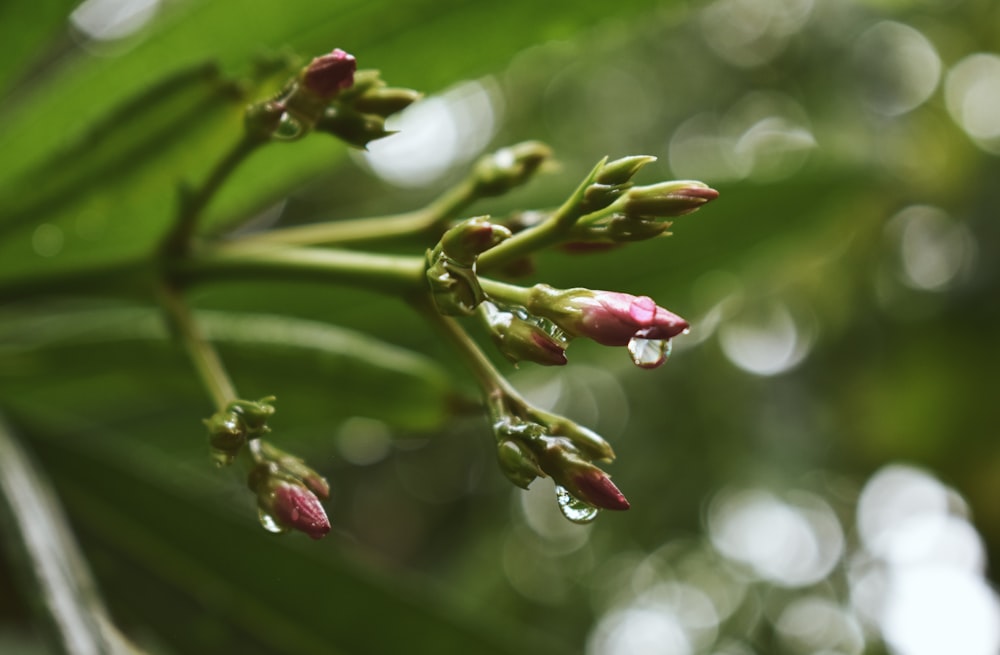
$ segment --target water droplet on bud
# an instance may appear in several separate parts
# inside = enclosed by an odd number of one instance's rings
[[[650,369],[658,367],[665,363],[670,355],[672,347],[671,339],[662,340],[634,337],[628,342],[627,347],[634,364],[641,368]]]
[[[288,529],[279,524],[274,517],[269,514],[262,509],[258,509],[258,515],[261,526],[269,532],[277,534],[283,533],[288,531]]]
[[[564,488],[557,485],[555,488],[557,502],[560,510],[566,519],[574,523],[583,524],[592,522],[596,517],[600,510],[578,499],[572,495]]]

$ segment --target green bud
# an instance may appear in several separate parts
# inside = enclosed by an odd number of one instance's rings
[[[332,106],[327,108],[316,124],[315,129],[333,135],[347,144],[360,149],[365,149],[369,142],[391,135],[393,132],[385,130],[385,118],[374,114],[364,114],[348,107],[340,106]]]
[[[458,264],[465,266],[472,266],[480,254],[511,237],[511,231],[503,226],[491,222],[487,216],[481,216],[468,219],[447,230],[440,240],[440,249],[448,257]]]
[[[650,163],[656,161],[656,156],[627,156],[604,164],[598,172],[595,178],[596,183],[612,186],[619,186],[630,182],[632,178],[641,168]]]
[[[506,439],[498,442],[497,447],[498,461],[502,472],[512,483],[521,488],[527,489],[531,482],[538,477],[545,475],[539,466],[537,460],[528,448],[514,440]]]
[[[615,456],[612,446],[597,433],[568,419],[559,417],[552,420],[550,424],[550,433],[554,436],[565,436],[588,460],[613,461]]]
[[[435,305],[443,315],[468,315],[486,298],[474,270],[478,255],[511,236],[510,231],[505,227],[491,223],[487,217],[476,217],[465,221],[446,231],[435,248],[427,252],[427,264],[426,275]]]
[[[565,353],[567,339],[544,329],[540,325],[541,321],[531,322],[510,311],[502,310],[492,303],[486,301],[480,305],[481,315],[494,342],[502,354],[513,363],[526,360],[545,365],[565,365],[567,361]]]
[[[239,416],[245,426],[248,439],[256,438],[271,431],[266,422],[275,412],[273,402],[277,399],[273,396],[269,396],[256,401],[237,400],[232,402],[227,406],[227,410]]]
[[[695,181],[673,181],[629,189],[621,203],[625,214],[631,217],[673,217],[688,214],[696,210],[706,203],[718,197],[718,192],[703,183]]]
[[[235,456],[247,441],[247,430],[241,416],[237,413],[227,409],[216,413],[204,421],[209,433],[209,443],[213,449],[225,455]]]
[[[328,481],[306,464],[304,460],[279,449],[268,442],[260,441],[260,455],[264,461],[272,463],[274,471],[302,483],[320,499],[328,499],[330,491]]]
[[[403,110],[423,97],[421,93],[410,89],[390,87],[386,88],[372,88],[354,99],[351,104],[355,110],[368,114],[374,114],[385,118]]]
[[[618,243],[647,240],[666,234],[673,223],[666,221],[660,221],[620,214],[616,214],[607,222],[602,231],[602,235],[613,242]]]
[[[491,196],[500,195],[528,181],[541,166],[545,162],[551,158],[552,152],[548,146],[538,141],[526,141],[497,151],[478,159],[473,169],[477,194],[481,196]]]

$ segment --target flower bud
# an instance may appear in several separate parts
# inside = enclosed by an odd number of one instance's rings
[[[341,90],[351,87],[354,82],[354,76],[357,66],[355,57],[338,48],[330,53],[313,59],[301,74],[302,82],[305,88],[321,98],[330,99],[337,95]]]
[[[479,255],[503,241],[512,236],[510,230],[503,226],[491,222],[488,217],[483,216],[467,219],[445,232],[440,241],[440,249],[445,255],[458,264],[466,266],[472,266]]]
[[[330,490],[327,480],[306,464],[304,460],[279,449],[268,442],[262,441],[260,445],[260,455],[264,460],[273,464],[277,472],[300,481],[319,498],[325,500],[329,498]]]
[[[628,156],[604,164],[597,173],[594,181],[600,184],[617,186],[627,184],[641,168],[650,163],[656,161],[656,156]]]
[[[500,309],[493,303],[485,302],[480,305],[483,318],[494,342],[502,354],[513,363],[525,360],[548,366],[555,365],[565,365],[567,361],[565,353],[566,341],[546,331],[540,326],[520,317],[513,312]]]
[[[422,98],[423,94],[411,89],[388,87],[378,87],[370,89],[352,100],[351,104],[354,109],[362,113],[375,115],[386,118],[405,109],[412,104]]]
[[[534,287],[529,309],[533,313],[550,319],[572,337],[587,337],[605,346],[625,346],[634,336],[652,340],[667,340],[683,332],[690,326],[684,319],[659,306],[649,297],[616,292],[581,289],[557,290],[541,284]]]
[[[268,396],[257,401],[235,400],[228,405],[227,410],[238,414],[246,427],[248,439],[257,438],[267,433],[271,430],[267,425],[267,420],[276,412],[272,403],[277,399],[273,396]]]
[[[531,482],[538,477],[544,475],[535,457],[527,447],[517,441],[509,439],[498,441],[497,448],[498,461],[502,472],[512,483],[521,488],[527,489]]]
[[[228,456],[235,456],[247,441],[247,429],[238,413],[225,410],[216,413],[204,421],[209,433],[209,442],[212,448]]]
[[[625,510],[629,508],[629,503],[604,471],[584,459],[576,448],[567,439],[560,437],[542,437],[532,444],[536,451],[536,455],[543,471],[552,477],[555,482],[564,488],[575,498],[595,507],[613,510]]]
[[[698,181],[673,181],[629,189],[624,198],[623,209],[626,215],[637,217],[673,217],[692,213],[706,203],[719,197],[717,191]]]
[[[273,464],[261,464],[251,471],[248,481],[249,486],[257,494],[259,510],[281,528],[297,530],[303,532],[313,539],[320,539],[330,531],[331,527],[325,511],[318,497],[302,483],[288,479],[278,473]]]
[[[481,196],[491,196],[500,195],[526,182],[552,154],[551,149],[543,143],[536,141],[526,141],[497,151],[483,157],[477,161],[473,170],[477,194]]]
[[[331,106],[326,109],[315,125],[315,129],[333,135],[347,144],[360,149],[365,149],[369,142],[391,135],[393,132],[385,130],[385,121],[383,117],[373,114],[364,114],[347,107],[341,106],[337,107]]]
[[[604,471],[591,465],[578,468],[562,481],[564,488],[577,498],[595,507],[604,509],[621,511],[630,509],[629,502]]]
[[[468,315],[486,298],[475,272],[475,263],[478,255],[512,235],[507,228],[492,223],[485,217],[476,217],[465,221],[447,231],[433,250],[429,250],[426,256],[427,264],[426,275],[434,303],[440,312],[447,315]]]

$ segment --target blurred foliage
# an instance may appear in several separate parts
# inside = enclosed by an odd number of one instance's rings
[[[866,543],[854,517],[864,481],[887,464],[907,462],[942,480],[981,536],[986,561],[1000,561],[999,403],[1000,257],[1000,126],[1000,83],[989,63],[1000,49],[1000,7],[980,0],[874,2],[717,0],[709,4],[618,2],[329,2],[163,1],[148,26],[114,41],[94,40],[66,22],[74,3],[7,0],[0,11],[0,289],[10,301],[0,306],[0,410],[53,480],[116,621],[142,647],[158,653],[592,652],[711,653],[882,652],[876,624],[821,645],[788,631],[776,616],[805,597],[855,609],[855,573]],[[289,56],[309,57],[340,46],[396,84],[437,94],[466,79],[490,90],[493,121],[475,122],[484,146],[541,138],[556,151],[560,170],[471,211],[496,214],[558,204],[600,156],[659,156],[642,181],[698,177],[721,191],[718,202],[675,223],[672,237],[587,256],[555,252],[539,259],[533,278],[559,286],[586,286],[648,295],[693,322],[667,366],[654,372],[633,369],[623,352],[574,343],[567,369],[513,371],[514,385],[607,436],[619,455],[612,472],[633,508],[584,527],[561,523],[548,489],[512,490],[496,469],[485,420],[466,406],[474,385],[427,326],[399,302],[354,290],[303,284],[227,282],[199,288],[194,298],[245,396],[278,395],[275,441],[306,457],[332,481],[334,533],[321,543],[261,532],[241,480],[210,467],[200,419],[212,412],[181,350],[167,340],[154,308],[94,297],[32,299],[25,279],[150,254],[173,216],[179,185],[198,181],[239,134],[242,106],[272,90]],[[327,138],[257,152],[210,205],[210,227],[250,214],[289,225],[419,208],[463,173],[460,160],[423,188],[397,187],[371,173],[372,163]],[[821,502],[836,518],[842,548],[820,578],[785,582],[752,569],[721,545],[712,512],[739,489],[766,489],[794,509]],[[621,608],[649,608],[647,592],[670,580],[697,588],[695,570],[715,569],[714,619],[677,627],[678,642],[661,623],[646,623],[663,651],[642,651],[639,624],[612,621]],[[34,599],[9,566],[0,570],[0,651],[44,652],[28,618]],[[974,53],[990,53],[974,83],[963,83],[960,72]],[[725,612],[726,589],[742,595]]]

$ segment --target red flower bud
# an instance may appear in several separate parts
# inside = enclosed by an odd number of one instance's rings
[[[571,475],[568,487],[577,498],[593,506],[604,509],[621,511],[628,510],[630,506],[629,502],[604,472],[595,467],[587,469],[575,474]]]
[[[306,88],[322,98],[331,98],[337,95],[341,90],[351,87],[354,83],[354,76],[357,66],[355,57],[338,48],[327,54],[313,59],[303,72],[302,80]]]
[[[304,532],[313,539],[320,539],[330,531],[331,527],[324,509],[316,495],[304,486],[286,481],[274,481],[270,486],[268,496],[269,512],[279,525]]]

